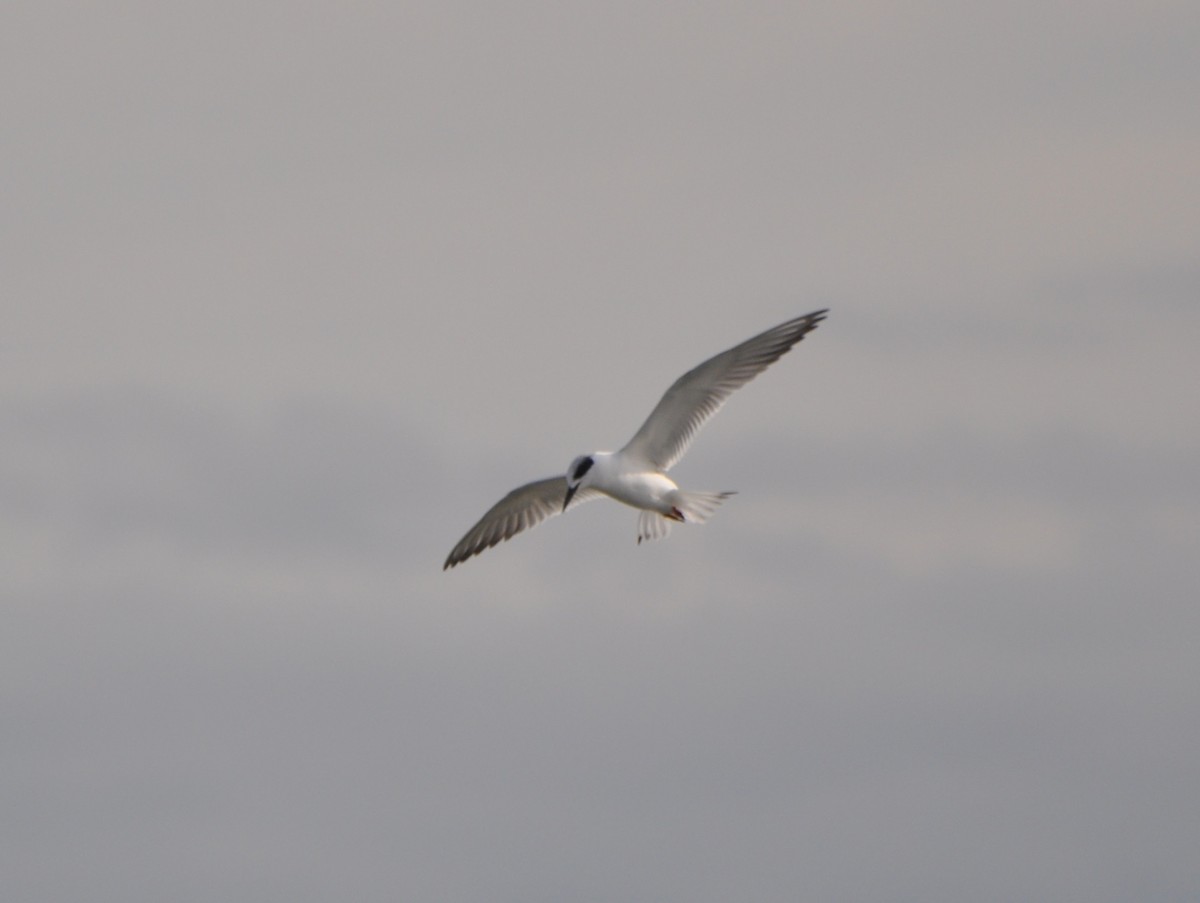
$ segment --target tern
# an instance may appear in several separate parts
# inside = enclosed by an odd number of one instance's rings
[[[704,523],[732,492],[691,491],[682,489],[666,475],[685,453],[700,428],[721,408],[730,395],[780,358],[826,317],[827,308],[785,322],[708,359],[675,381],[631,440],[617,452],[600,451],[574,458],[564,475],[538,480],[514,489],[487,511],[453,548],[443,566],[444,571],[509,538],[581,503],[605,496],[638,509],[638,542],[667,537],[673,523]]]

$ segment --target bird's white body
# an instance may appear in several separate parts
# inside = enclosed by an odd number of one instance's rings
[[[732,492],[696,492],[682,489],[666,475],[687,449],[699,428],[718,411],[728,397],[794,346],[826,316],[824,309],[781,324],[703,362],[679,378],[669,389],[631,440],[621,450],[580,456],[572,462],[565,477],[542,479],[515,489],[494,505],[452,550],[444,565],[445,570],[577,503],[604,496],[639,509],[638,540],[665,538],[674,522],[703,523]]]
[[[592,488],[615,500],[638,509],[653,511],[669,517],[678,506],[678,485],[666,475],[645,462],[636,460],[619,452],[595,452],[590,455],[594,463],[581,482],[580,488]]]

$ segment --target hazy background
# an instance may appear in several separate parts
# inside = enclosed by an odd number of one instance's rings
[[[1112,901],[1194,901],[1200,893],[1200,53],[1200,12],[1194,2],[996,2],[972,3],[4,3],[0,25],[0,898],[13,901]],[[740,491],[709,524],[637,548],[634,511],[596,503],[443,574],[445,553],[488,506],[517,483],[563,471],[575,453],[622,445],[673,378],[705,357],[778,322],[829,305],[822,328],[729,404],[675,472],[686,486]]]

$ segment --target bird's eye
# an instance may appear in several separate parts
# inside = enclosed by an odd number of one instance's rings
[[[582,460],[576,467],[573,476],[573,480],[577,482],[581,480],[594,463],[592,458],[589,457]]]

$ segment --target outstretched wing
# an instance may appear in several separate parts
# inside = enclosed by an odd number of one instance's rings
[[[532,528],[548,518],[562,512],[567,490],[566,476],[558,476],[529,483],[510,492],[490,509],[483,516],[454,547],[444,563],[444,571],[524,530]],[[578,504],[598,497],[602,494],[593,489],[584,488],[576,492],[568,507],[573,508]]]
[[[681,376],[668,390],[642,426],[620,453],[637,456],[665,472],[683,456],[697,432],[722,406],[733,392],[751,380],[778,359],[824,319],[828,311],[823,309],[781,324],[713,357]]]

